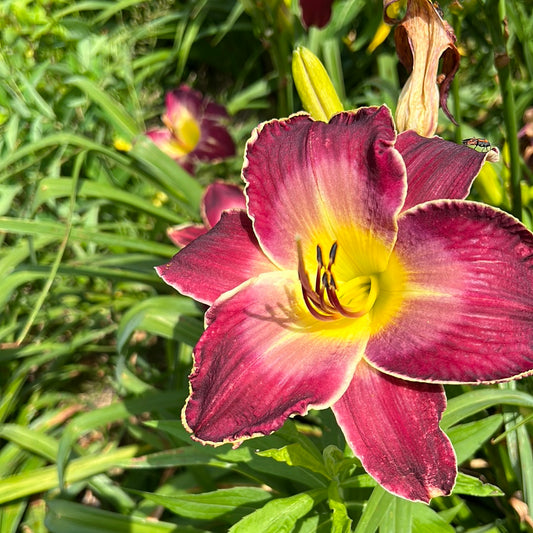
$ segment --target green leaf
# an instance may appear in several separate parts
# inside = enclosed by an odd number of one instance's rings
[[[2,184],[0,187],[0,216],[5,215],[11,209],[13,200],[23,187],[20,185],[12,185]]]
[[[327,497],[327,492],[323,489],[319,489],[297,494],[290,497],[272,500],[260,509],[246,516],[236,524],[228,530],[231,533],[255,533],[259,531],[263,533],[273,533],[288,532],[292,531],[297,521],[311,511],[314,506]]]
[[[484,483],[480,480],[462,473],[459,473],[453,490],[453,494],[464,494],[482,497],[502,496],[505,494],[497,487],[488,483]]]
[[[234,523],[257,509],[261,505],[272,499],[272,494],[258,487],[235,487],[199,494],[185,494],[178,496],[168,496],[140,491],[132,491],[168,509],[174,513],[184,517],[202,520],[208,520],[219,519],[229,523]]]
[[[57,458],[57,474],[59,478],[60,486],[63,486],[66,465],[74,442],[81,436],[91,430],[119,420],[123,420],[140,413],[162,410],[175,407],[179,399],[177,393],[156,391],[136,398],[123,400],[102,408],[76,416],[67,426],[60,440]]]
[[[58,444],[57,440],[41,432],[25,427],[14,424],[5,424],[0,426],[0,438],[10,441],[29,451],[46,459],[54,461],[57,454]]]
[[[136,210],[141,211],[173,224],[177,224],[183,222],[183,218],[171,211],[163,207],[159,207],[148,201],[141,198],[137,195],[109,185],[101,183],[83,180],[76,191],[76,195],[81,198],[95,198],[123,204]],[[34,211],[43,203],[53,198],[56,198],[69,196],[72,190],[72,180],[67,178],[46,178],[40,181],[35,197],[33,209]]]
[[[299,443],[293,443],[278,449],[270,449],[256,452],[258,455],[264,457],[270,457],[279,462],[283,462],[291,466],[297,466],[306,468],[322,475],[327,478],[329,477],[322,459],[320,456],[313,453],[309,450],[305,448]]]
[[[457,425],[449,429],[447,433],[452,443],[456,453],[458,465],[474,454],[481,446],[485,442],[496,432],[503,422],[503,415],[493,415],[474,422]]]
[[[393,502],[396,497],[378,485],[374,489],[368,501],[367,502],[362,515],[355,529],[355,533],[373,533],[377,530]]]
[[[115,127],[121,136],[130,141],[137,135],[141,133],[141,129],[135,121],[120,104],[111,98],[108,93],[87,78],[80,76],[75,76],[66,81],[68,83],[74,85],[86,93],[88,97],[100,107],[104,112],[106,117]]]
[[[234,468],[237,458],[248,462],[251,458],[251,453],[246,448],[239,452],[239,457],[235,457],[235,454],[229,453],[230,457],[229,459],[214,449],[201,447],[198,445],[193,445],[154,453],[126,460],[120,463],[120,467],[128,469],[140,469],[169,468],[181,466],[196,465],[206,465],[226,469]]]
[[[58,469],[53,465],[14,475],[0,480],[0,504],[13,501],[20,498],[59,487]],[[117,463],[126,458],[135,456],[139,452],[140,446],[133,445],[123,447],[113,451],[92,456],[81,457],[72,461],[64,475],[65,484],[87,479],[94,475],[107,471],[115,467]]]
[[[21,519],[26,509],[27,505],[27,501],[23,501],[15,503],[7,504],[0,507],[0,525],[2,533],[16,533],[22,531],[19,527]]]
[[[503,404],[527,407],[533,408],[533,396],[521,391],[502,390],[493,388],[481,389],[471,391],[449,400],[447,408],[441,420],[441,426],[445,431],[453,425],[460,421],[481,411],[494,406]]]
[[[151,420],[144,423],[147,426],[152,427],[165,432],[170,435],[178,441],[186,444],[190,444],[191,440],[190,433],[185,430],[181,421],[175,420]]]
[[[332,511],[331,530],[332,533],[350,533],[351,529],[352,521],[349,517],[346,505],[339,489],[339,483],[335,480],[330,483],[328,490],[328,505]]]
[[[194,346],[203,331],[202,321],[198,317],[202,314],[196,303],[190,299],[176,294],[172,296],[158,296],[143,301],[133,307],[125,313],[120,322],[117,332],[117,350],[121,353],[130,337],[135,330],[141,330],[170,339],[174,339]]]
[[[393,500],[386,513],[380,526],[380,533],[397,533],[412,532],[412,502],[395,497]]]
[[[430,507],[421,503],[410,502],[409,501],[412,515],[412,533],[425,533],[429,532],[434,533],[454,533],[455,529],[441,516],[434,510]]]
[[[48,503],[49,511],[47,515],[45,524],[51,533],[179,533],[198,533],[202,531],[192,527],[157,521],[152,518],[143,518],[135,516],[125,516],[115,513],[98,509],[94,507],[60,500],[50,500]]]
[[[128,167],[130,163],[129,159],[115,150],[93,141],[82,136],[66,132],[48,135],[34,142],[26,143],[9,156],[0,160],[0,172],[3,171],[19,161],[29,156],[34,164],[38,159],[38,153],[43,150],[53,148],[68,146],[73,146],[95,152],[104,155],[123,167]],[[0,176],[0,181],[11,177],[10,172]]]
[[[172,257],[176,252],[176,248],[171,245],[162,244],[157,242],[130,237],[116,233],[109,233],[96,231],[78,227],[73,227],[70,234],[71,241],[75,241],[87,243],[91,243],[114,247],[118,249],[127,249],[157,254],[163,257]],[[13,233],[55,237],[56,240],[60,241],[64,238],[65,230],[64,225],[58,222],[49,222],[38,220],[24,220],[8,217],[0,217],[0,230]]]
[[[12,273],[0,279],[0,307],[2,307],[9,302],[14,291],[20,286],[36,280],[45,278],[49,275],[49,270],[40,272],[21,270]]]
[[[166,192],[184,203],[183,207],[188,210],[189,214],[197,216],[199,212],[200,204],[203,193],[203,188],[194,178],[171,158],[163,152],[146,136],[138,136],[128,154],[128,155],[136,161]]]

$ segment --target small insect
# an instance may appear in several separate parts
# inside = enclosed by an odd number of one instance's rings
[[[487,139],[473,138],[470,138],[462,140],[462,144],[466,146],[470,147],[477,151],[482,152],[487,152],[491,150],[491,143]]]

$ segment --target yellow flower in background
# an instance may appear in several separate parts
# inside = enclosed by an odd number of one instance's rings
[[[367,48],[367,52],[371,54],[384,42],[390,33],[392,27],[383,20],[382,20],[371,42]],[[390,5],[388,9],[388,16],[393,19],[397,18],[401,10],[401,7],[405,5],[406,0],[400,0]]]

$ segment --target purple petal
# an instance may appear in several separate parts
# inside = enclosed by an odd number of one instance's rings
[[[199,124],[205,105],[203,95],[198,91],[196,91],[186,85],[181,85],[180,87],[167,93],[165,97],[166,109],[166,113],[171,123],[173,124],[177,122],[185,109]]]
[[[184,422],[198,440],[209,443],[238,442],[244,438],[270,433],[280,427],[290,414],[304,414],[310,407],[323,408],[338,400],[348,385],[366,343],[367,334],[339,335],[332,331],[327,335],[305,311],[299,282],[296,273],[278,271],[262,275],[216,301],[206,315],[207,329],[195,348],[193,372],[190,377],[191,393],[184,412]]]
[[[396,236],[396,216],[402,205],[406,188],[404,165],[393,146],[395,135],[389,109],[381,108],[361,108],[356,112],[338,113],[327,123],[312,120],[307,114],[295,115],[286,120],[266,123],[255,130],[247,146],[243,175],[247,184],[248,208],[258,239],[266,253],[278,264],[286,268],[295,269],[297,262],[297,238],[301,241],[304,253],[314,254],[317,244],[329,249],[333,242],[344,239],[338,248],[348,250],[351,246],[355,263],[363,256],[364,243],[370,242],[366,237],[370,231],[383,248],[390,251]],[[380,263],[373,266],[378,271],[385,267]],[[379,256],[386,262],[387,252]]]
[[[202,200],[202,216],[208,228],[213,227],[221,218],[222,212],[232,209],[246,209],[246,201],[242,189],[235,185],[218,182],[214,182],[207,187]]]
[[[184,149],[182,144],[180,144],[172,134],[171,131],[166,128],[160,128],[158,129],[153,129],[146,132],[146,134],[159,149],[173,159],[190,174],[194,174],[194,164],[189,158],[189,156]]]
[[[200,123],[201,135],[200,140],[193,153],[198,160],[209,162],[210,161],[218,161],[235,155],[235,144],[225,125],[215,122],[204,117]]]
[[[405,270],[405,280],[398,280],[396,298],[400,303],[396,315],[388,318],[369,340],[365,355],[372,364],[386,372],[411,379],[451,383],[472,383],[501,381],[533,372],[533,234],[511,216],[485,205],[463,201],[442,201],[423,205],[406,212],[400,218],[397,244],[393,253]]]
[[[457,472],[455,454],[448,438],[439,427],[439,422],[446,405],[445,395],[442,386],[404,381],[382,373],[362,361],[358,366],[350,386],[342,397],[332,408],[339,424],[350,446],[367,471],[379,484],[392,493],[409,500],[428,503],[432,497],[451,494]]]
[[[419,135],[413,131],[407,131],[398,136],[396,146],[406,163],[408,185],[407,196],[403,207],[404,211],[418,204],[428,201],[439,199],[464,199],[468,195],[472,182],[479,172],[487,157],[488,153],[481,153],[465,146],[450,142],[437,137],[427,138]]]
[[[244,211],[225,212],[218,224],[213,228],[193,241],[174,256],[169,263],[155,268],[163,280],[183,294],[192,297],[196,300],[210,305],[223,293],[234,288],[250,278],[276,269],[260,249],[252,230],[251,222]]]
[[[167,235],[172,242],[177,246],[183,248],[201,235],[205,234],[207,232],[207,228],[203,225],[191,224],[186,223],[168,228],[167,231]]]

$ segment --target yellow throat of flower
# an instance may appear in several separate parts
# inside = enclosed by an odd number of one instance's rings
[[[162,117],[163,122],[172,134],[172,141],[171,141],[173,152],[178,156],[183,156],[188,154],[195,149],[200,139],[201,133],[200,126],[196,119],[187,109],[183,109],[173,122],[167,114]]]
[[[317,325],[321,322],[326,330],[348,328],[350,336],[358,329],[370,329],[370,334],[375,334],[389,323],[400,309],[406,284],[406,271],[393,250],[392,254],[378,239],[364,239],[366,250],[359,255],[359,261],[351,261],[349,250],[341,250],[338,241],[332,241],[327,258],[321,245],[316,244],[316,261],[308,255],[305,260],[302,245],[298,240],[298,275],[301,286],[303,301],[305,305],[304,314]],[[316,264],[316,272],[310,278],[305,265]]]

